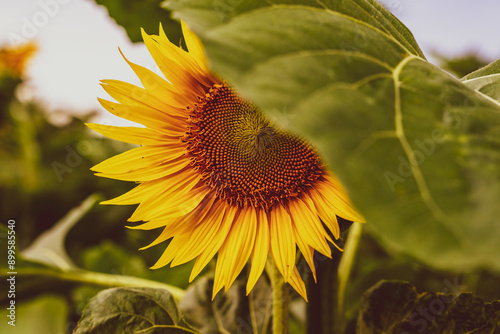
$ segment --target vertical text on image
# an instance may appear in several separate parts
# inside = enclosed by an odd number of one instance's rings
[[[8,230],[7,235],[7,275],[8,289],[7,296],[9,301],[7,308],[8,312],[7,316],[10,321],[8,321],[8,325],[15,326],[16,316],[16,275],[17,275],[16,268],[16,236],[15,227],[16,223],[15,220],[8,220],[7,226]]]

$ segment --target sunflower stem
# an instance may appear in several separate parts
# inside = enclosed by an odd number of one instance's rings
[[[35,268],[18,268],[17,273],[23,277],[44,278],[51,278],[55,282],[62,281],[86,284],[107,288],[116,287],[144,287],[162,289],[168,290],[175,299],[179,300],[185,295],[185,291],[177,287],[156,281],[131,276],[121,275],[115,275],[89,271],[79,269],[64,271],[57,270],[50,268]]]
[[[268,260],[267,269],[270,279],[273,290],[273,334],[288,334],[288,289],[281,274],[277,268],[272,260]]]
[[[345,324],[345,316],[343,308],[343,303],[346,286],[357,250],[362,228],[360,223],[354,223],[347,221],[342,221],[341,227],[341,233],[350,228],[345,246],[342,238],[337,241],[337,245],[344,249],[343,255],[332,248],[332,260],[320,254],[315,254],[316,271],[317,283],[314,282],[312,274],[309,275],[307,282],[307,288],[309,297],[309,301],[306,306],[307,317],[306,326],[308,334],[340,334],[344,332]]]
[[[308,276],[307,288],[309,300],[306,306],[307,319],[306,326],[308,334],[338,334],[338,332],[334,331],[336,320],[334,317],[337,301],[338,284],[337,277],[340,253],[333,253],[333,258],[330,259],[320,254],[316,254],[315,258],[317,283],[314,282],[312,275]]]

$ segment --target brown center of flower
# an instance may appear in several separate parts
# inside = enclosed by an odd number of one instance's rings
[[[199,170],[205,183],[213,189],[218,197],[227,200],[230,204],[259,206],[267,210],[276,202],[298,196],[322,176],[322,164],[314,150],[301,139],[273,128],[256,107],[243,99],[232,89],[224,84],[217,84],[192,108],[189,120],[189,128],[183,140],[187,145],[193,166]]]

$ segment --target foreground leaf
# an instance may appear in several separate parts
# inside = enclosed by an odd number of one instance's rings
[[[419,294],[411,284],[399,281],[381,281],[365,293],[362,299],[357,328],[357,334],[388,333],[452,333],[456,334],[467,333],[476,334],[497,333],[500,329],[500,301],[495,301],[491,303],[485,303],[481,298],[475,297],[469,293],[454,294],[426,292]]]
[[[310,140],[343,182],[355,204],[369,222],[367,227],[386,247],[406,254],[436,268],[457,271],[485,268],[500,271],[500,248],[498,229],[500,222],[500,134],[500,107],[494,100],[476,91],[425,60],[408,30],[394,17],[374,1],[365,0],[345,1],[310,1],[247,2],[240,2],[223,10],[216,9],[209,0],[195,1],[184,0],[168,2],[175,15],[187,21],[203,41],[212,68],[263,109],[275,123]]]
[[[115,288],[102,291],[92,298],[85,310],[74,333],[79,334],[87,333],[102,334],[142,333],[146,334],[171,333],[179,334],[184,333],[198,333],[185,322],[171,294],[166,290],[161,289],[139,288]]]

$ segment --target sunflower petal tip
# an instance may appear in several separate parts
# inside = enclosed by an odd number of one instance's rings
[[[149,37],[150,39],[150,36],[141,26],[140,30],[141,28],[141,36],[145,42]]]
[[[217,290],[215,290],[215,286],[214,285],[214,289],[212,293],[212,298],[211,300],[213,301],[220,290],[220,288]]]
[[[93,123],[84,123],[85,126],[90,129],[96,132],[98,132],[94,129],[96,128],[100,125]]]
[[[118,47],[118,50],[119,52],[126,61],[127,61],[127,60],[122,51],[120,47]]]
[[[129,225],[125,226],[125,228],[133,230],[140,229],[140,227],[138,226],[132,226]]]

